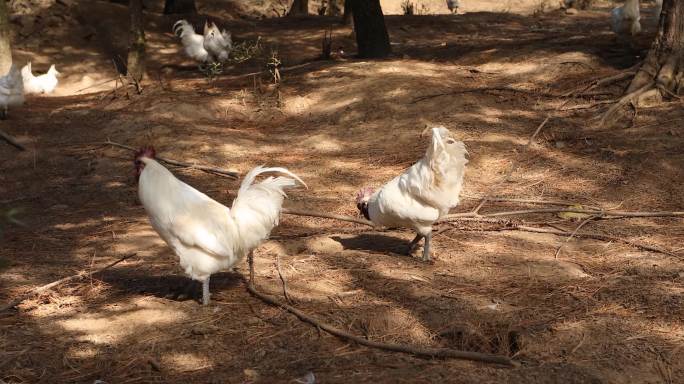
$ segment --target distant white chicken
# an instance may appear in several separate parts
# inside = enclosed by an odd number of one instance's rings
[[[205,23],[204,32],[204,46],[211,55],[219,62],[224,62],[228,60],[230,52],[232,51],[232,37],[230,33],[224,29],[220,31],[214,22],[209,24]]]
[[[660,20],[661,11],[662,13],[663,0],[655,0],[655,15],[656,19]]]
[[[174,33],[181,38],[181,42],[187,56],[200,63],[221,63],[227,60],[232,49],[232,38],[230,33],[225,30],[220,31],[215,23],[205,23],[204,28],[204,35],[197,34],[191,24],[187,21],[183,19],[176,22],[173,26]]]
[[[15,107],[23,105],[24,101],[24,95],[23,84],[21,74],[14,64],[12,64],[11,68],[5,76],[0,77],[0,118],[6,118],[7,116],[9,107]]]
[[[614,8],[611,13],[611,30],[620,37],[629,34],[633,37],[641,32],[639,3],[638,0],[626,0],[622,6]]]
[[[270,168],[256,167],[246,175],[230,209],[178,179],[169,171],[155,160],[155,149],[146,146],[136,153],[135,164],[138,181],[138,196],[149,216],[151,224],[161,237],[174,251],[180,260],[180,265],[191,278],[202,282],[203,288],[202,301],[204,305],[209,303],[209,281],[211,274],[232,267],[248,254],[252,272],[252,251],[269,236],[271,231],[278,223],[283,201],[286,196],[284,189],[295,186],[295,180],[284,177],[270,177],[254,185],[254,180],[260,174],[267,172],[277,172],[289,175],[306,186],[300,178],[283,167]]]
[[[447,129],[441,126],[432,128],[432,139],[424,157],[404,172],[386,184],[376,192],[371,188],[363,188],[357,195],[357,207],[366,218],[375,224],[390,227],[406,227],[414,229],[418,233],[409,246],[408,253],[412,253],[420,240],[425,238],[423,257],[424,262],[430,260],[430,247],[432,224],[458,204],[466,165],[468,161],[466,157],[467,151],[463,142],[457,141]]]
[[[448,8],[452,14],[456,14],[458,13],[458,9],[460,6],[460,1],[458,0],[446,0],[446,3]]]
[[[35,77],[32,72],[32,65],[29,61],[21,70],[21,74],[23,81],[24,90],[26,94],[37,93],[43,93],[48,94],[52,93],[58,84],[58,80],[57,76],[61,73],[56,70],[55,64],[51,65],[47,73]]]

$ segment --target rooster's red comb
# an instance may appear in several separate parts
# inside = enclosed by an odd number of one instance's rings
[[[135,160],[145,157],[149,158],[154,159],[156,155],[156,152],[153,146],[149,145],[148,146],[144,146],[139,149],[135,154]]]

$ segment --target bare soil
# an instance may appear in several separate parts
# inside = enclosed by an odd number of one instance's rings
[[[558,10],[533,16],[495,10],[457,15],[387,16],[394,55],[385,61],[354,60],[350,29],[327,17],[251,20],[215,17],[240,41],[262,37],[265,47],[276,49],[285,67],[279,89],[269,85],[268,75],[244,75],[264,69],[262,59],[233,66],[215,80],[207,80],[181,53],[170,28],[175,19],[148,13],[149,77],[142,94],[104,82],[115,77],[111,59],[126,48],[109,42],[125,41],[126,7],[106,2],[60,2],[34,8],[15,20],[17,60],[33,59],[36,70],[55,62],[64,76],[56,95],[29,97],[24,107],[12,110],[0,126],[30,149],[22,153],[0,142],[0,206],[24,225],[3,221],[0,255],[0,302],[6,302],[29,289],[81,271],[99,267],[134,251],[138,255],[102,274],[52,289],[0,315],[0,379],[7,383],[146,383],[293,383],[311,371],[319,383],[674,383],[684,376],[684,227],[680,219],[624,219],[588,223],[583,229],[668,249],[678,257],[643,251],[622,243],[571,239],[556,259],[553,255],[566,238],[545,234],[490,230],[490,226],[465,223],[434,238],[435,264],[400,254],[414,234],[404,230],[375,231],[348,223],[285,215],[271,238],[256,251],[258,289],[283,298],[274,260],[278,254],[296,307],[340,328],[374,340],[502,354],[522,361],[520,368],[505,368],[455,360],[428,359],[360,347],[329,335],[251,296],[244,288],[245,265],[212,277],[213,304],[203,308],[195,299],[175,300],[169,294],[188,282],[171,252],[153,231],[137,198],[130,152],[100,144],[107,139],[134,146],[151,143],[166,157],[235,169],[242,173],[260,164],[286,166],[307,181],[310,190],[292,190],[285,206],[356,216],[354,194],[362,185],[380,186],[422,156],[427,140],[418,136],[427,124],[443,124],[465,141],[470,153],[463,204],[454,211],[469,211],[518,159],[521,166],[495,193],[503,196],[568,200],[580,204],[641,211],[683,210],[684,138],[681,101],[627,109],[614,127],[598,127],[595,119],[605,107],[597,102],[618,98],[627,82],[617,83],[570,102],[561,113],[562,94],[635,65],[644,55],[656,30],[649,8],[644,9],[644,33],[632,42],[617,41],[608,29],[608,7],[568,16]],[[177,176],[228,205],[239,183],[195,170],[172,169]],[[335,61],[317,61],[323,32],[329,28],[348,57]],[[552,215],[530,215],[513,220],[571,229],[579,223]],[[530,149],[522,152],[527,139],[550,112],[555,114]],[[527,207],[518,203],[488,203],[483,212]]]

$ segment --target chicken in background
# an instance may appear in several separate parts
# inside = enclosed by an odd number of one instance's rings
[[[22,106],[24,102],[24,94],[23,83],[20,71],[19,71],[13,63],[11,67],[5,76],[0,77],[0,118],[5,119],[7,116],[9,107],[13,107]]]
[[[460,1],[458,0],[446,0],[446,3],[449,10],[452,14],[458,14],[458,9],[460,6]]]
[[[51,65],[47,73],[35,77],[32,72],[32,65],[29,61],[21,70],[21,74],[23,82],[24,91],[26,94],[39,93],[43,93],[48,94],[52,93],[58,84],[58,76],[61,73],[57,71],[55,65]]]
[[[368,187],[361,189],[356,198],[357,207],[364,217],[377,225],[388,227],[410,227],[418,233],[409,245],[408,254],[412,253],[421,239],[425,239],[423,254],[423,261],[429,261],[432,224],[447,213],[452,208],[458,205],[465,171],[467,150],[463,142],[457,140],[445,127],[440,126],[432,128],[432,139],[424,157],[404,172],[376,191]]]
[[[225,30],[220,31],[214,22],[210,23],[205,22],[204,29],[204,35],[197,34],[193,26],[186,20],[182,19],[173,24],[173,33],[180,37],[186,55],[201,64],[210,63],[221,63],[227,61],[232,48],[232,38],[230,33]]]
[[[184,48],[185,54],[192,59],[200,63],[206,63],[209,59],[209,54],[204,45],[204,36],[196,33],[193,26],[187,20],[180,20],[173,24],[173,30],[174,34],[181,38],[181,42]]]
[[[231,33],[225,30],[219,30],[215,23],[211,22],[212,23],[205,23],[204,32],[204,46],[209,53],[216,59],[215,61],[223,63],[228,60],[230,52],[232,51],[232,38]]]
[[[219,203],[180,180],[155,160],[155,150],[151,147],[144,147],[135,155],[135,166],[138,179],[138,194],[154,228],[161,237],[174,251],[179,258],[181,267],[191,278],[202,282],[202,304],[207,305],[210,300],[209,283],[211,274],[230,268],[247,256],[250,268],[250,277],[253,277],[252,252],[256,247],[269,237],[271,231],[278,223],[283,201],[286,196],[284,190],[295,186],[297,181],[307,186],[299,177],[284,168],[276,167],[272,168],[256,167],[246,175],[230,208]],[[269,177],[258,183],[254,183],[256,176],[268,172],[278,172],[292,177]]]
[[[628,34],[634,36],[641,33],[639,1],[637,0],[626,0],[622,6],[614,8],[611,12],[611,28],[614,33],[619,36],[624,36]]]

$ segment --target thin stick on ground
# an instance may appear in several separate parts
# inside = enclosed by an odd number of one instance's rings
[[[543,121],[536,129],[533,134],[529,137],[528,141],[524,146],[522,150],[507,172],[503,179],[498,183],[492,187],[488,190],[484,197],[478,205],[472,212],[473,214],[477,215],[480,210],[487,202],[492,194],[504,183],[508,181],[513,173],[517,168],[521,158],[521,155],[526,152],[529,147],[537,136],[546,125],[552,116],[549,114]]]
[[[435,223],[444,223],[463,220],[477,222],[492,222],[492,218],[503,217],[519,216],[530,214],[557,213],[576,213],[593,215],[597,219],[616,219],[658,217],[684,217],[684,211],[655,211],[651,212],[643,211],[625,211],[563,208],[543,208],[536,209],[505,211],[483,213],[465,212],[449,214],[440,219]],[[282,213],[298,216],[325,218],[370,226],[374,228],[379,229],[371,222],[367,220],[344,215],[322,213],[308,210],[283,208]]]
[[[457,350],[445,348],[431,348],[402,344],[383,343],[370,340],[351,334],[319,320],[287,304],[279,302],[278,300],[266,294],[260,292],[251,284],[247,284],[247,290],[253,295],[259,299],[271,305],[279,307],[293,314],[301,320],[342,339],[348,340],[364,346],[388,351],[405,353],[423,357],[438,358],[451,358],[468,360],[486,363],[510,366],[519,366],[519,362],[504,356]]]
[[[344,221],[375,227],[373,223],[367,220],[359,218],[355,218],[350,216],[334,214],[330,214],[299,209],[283,208],[282,213],[299,216],[303,216],[323,218],[327,218],[337,220]]]
[[[222,176],[236,180],[239,178],[239,173],[235,171],[228,170],[221,168],[188,163],[158,156],[155,158],[160,161],[168,164],[185,168],[194,169],[217,175]],[[129,146],[108,140],[102,143],[106,145],[111,145],[120,148],[135,152],[138,149]]]
[[[83,270],[74,275],[66,277],[45,285],[33,289],[26,293],[21,295],[4,306],[0,307],[0,313],[15,307],[31,297],[59,285],[72,281],[86,278],[89,276],[103,272],[113,267],[123,261],[138,254],[136,253],[132,253],[126,255],[115,261],[91,273],[87,270]]]
[[[580,229],[592,220],[596,219],[598,217],[596,216],[590,216],[579,224],[567,238],[557,249],[555,253],[554,258],[557,259],[564,245],[568,243],[577,233]]]
[[[288,303],[292,303],[292,301],[289,296],[287,289],[287,283],[285,278],[283,275],[280,264],[280,256],[277,252],[276,255],[276,268],[280,279],[282,283],[283,294]]]
[[[23,145],[18,142],[14,137],[8,134],[1,130],[0,131],[0,137],[13,146],[22,151],[25,151],[26,149]]]

